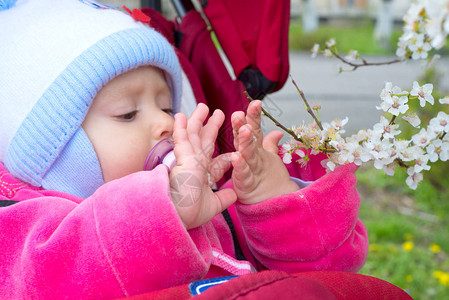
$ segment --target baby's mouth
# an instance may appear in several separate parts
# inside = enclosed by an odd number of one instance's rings
[[[167,138],[158,142],[150,151],[147,157],[144,167],[143,171],[148,171],[154,169],[158,165],[162,163],[167,166],[171,170],[176,164],[176,158],[174,154],[174,144],[173,140]]]

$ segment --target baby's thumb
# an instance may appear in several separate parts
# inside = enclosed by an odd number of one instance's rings
[[[220,213],[226,209],[230,206],[237,201],[237,196],[234,190],[232,189],[227,188],[218,191],[214,193],[218,200],[219,200],[221,207],[221,211]]]
[[[226,172],[230,169],[231,165],[231,158],[230,160],[231,153],[225,153],[213,158],[209,166],[208,171],[210,177],[209,178],[209,185],[211,186],[221,179]]]
[[[280,131],[272,131],[266,135],[263,141],[263,148],[266,150],[275,154],[278,154],[278,145],[284,134]]]

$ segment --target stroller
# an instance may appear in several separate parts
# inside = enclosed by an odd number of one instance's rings
[[[230,121],[231,114],[235,111],[245,111],[249,103],[244,90],[254,99],[263,99],[266,95],[282,88],[286,81],[289,73],[288,40],[288,32],[290,17],[290,0],[247,0],[243,1],[219,0],[204,0],[198,1],[202,14],[190,0],[171,0],[179,18],[171,22],[165,18],[154,8],[143,8],[141,12],[150,17],[150,25],[163,34],[175,47],[184,75],[183,92],[192,94],[196,103],[183,103],[183,109],[188,115],[199,102],[207,104],[211,110],[220,109],[224,112],[226,119],[220,131],[215,148],[216,154],[234,151],[232,127]],[[258,273],[240,276],[238,280],[224,282],[232,278],[209,279],[191,284],[131,297],[135,299],[190,299],[201,286],[205,286],[205,290],[218,283],[226,282],[195,297],[199,299],[227,299],[241,297],[248,299],[270,299],[277,297],[293,299],[298,297],[312,299],[412,299],[408,294],[392,284],[373,277],[352,273],[327,271],[290,274],[278,271],[263,271]],[[232,231],[234,218],[230,216],[228,210],[232,210],[232,206],[223,213]],[[238,244],[236,235],[233,231],[237,258],[245,259]],[[312,180],[324,175],[304,172],[300,177]],[[218,48],[211,35],[211,31],[215,34],[221,48]],[[223,52],[229,62],[228,67],[222,59]],[[229,171],[223,180],[230,178]]]
[[[234,151],[232,129],[229,119],[233,111],[246,110],[249,101],[243,93],[245,89],[253,99],[262,99],[266,94],[279,90],[284,84],[288,76],[289,69],[288,56],[288,35],[290,4],[290,0],[241,1],[237,7],[230,1],[201,1],[202,8],[216,35],[224,53],[230,62],[230,68],[225,65],[213,39],[209,27],[201,13],[197,11],[190,0],[171,0],[178,15],[177,21],[167,21],[157,10],[143,7],[142,11],[151,18],[150,24],[163,34],[176,47],[178,57],[189,84],[183,85],[184,93],[191,91],[196,101],[207,104],[211,110],[220,109],[224,112],[226,119],[220,131],[216,149],[220,153]],[[185,110],[188,114],[193,106],[183,101]]]

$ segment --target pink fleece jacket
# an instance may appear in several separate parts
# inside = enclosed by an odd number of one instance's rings
[[[229,208],[241,248],[250,263],[236,260],[232,234],[222,214],[202,226],[188,231],[184,228],[170,199],[167,169],[163,166],[156,167],[153,171],[139,172],[103,185],[91,197],[84,199],[62,193],[34,188],[17,180],[0,163],[0,200],[15,200],[20,202],[0,209],[0,299],[113,298],[138,294],[183,284],[206,278],[252,272],[252,265],[259,269],[272,269],[294,272],[310,270],[333,270],[356,271],[362,267],[367,256],[368,242],[366,229],[358,218],[359,200],[355,187],[355,165],[347,165],[323,176],[322,170],[315,174],[297,170],[295,176],[305,173],[305,180],[319,179],[306,188],[253,205],[236,204]]]

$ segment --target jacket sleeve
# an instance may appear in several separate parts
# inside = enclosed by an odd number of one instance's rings
[[[245,205],[237,203],[235,206],[238,218],[234,220],[239,223],[243,232],[239,237],[244,237],[243,245],[248,247],[259,268],[275,269],[290,272],[317,270],[359,271],[365,262],[368,250],[368,236],[364,224],[358,219],[359,203],[359,196],[355,187],[356,183],[355,172],[357,168],[353,163],[345,166],[338,167],[335,171],[325,174],[324,170],[302,170],[290,173],[294,176],[306,174],[302,179],[307,180],[315,180],[312,184],[296,192],[279,196],[254,205]],[[321,168],[319,161],[312,161],[311,167]]]
[[[44,196],[28,200],[0,209],[1,244],[0,259],[0,298],[4,299],[21,298],[28,294],[34,297],[51,299],[56,295],[63,295],[69,298],[87,298],[91,296],[106,298],[125,296],[159,289],[191,281],[204,276],[209,268],[209,264],[204,258],[192,238],[183,226],[169,196],[169,190],[167,170],[163,165],[154,170],[132,174],[121,179],[105,184],[90,197],[79,203],[70,199],[56,196]],[[201,235],[201,232],[192,234]]]

